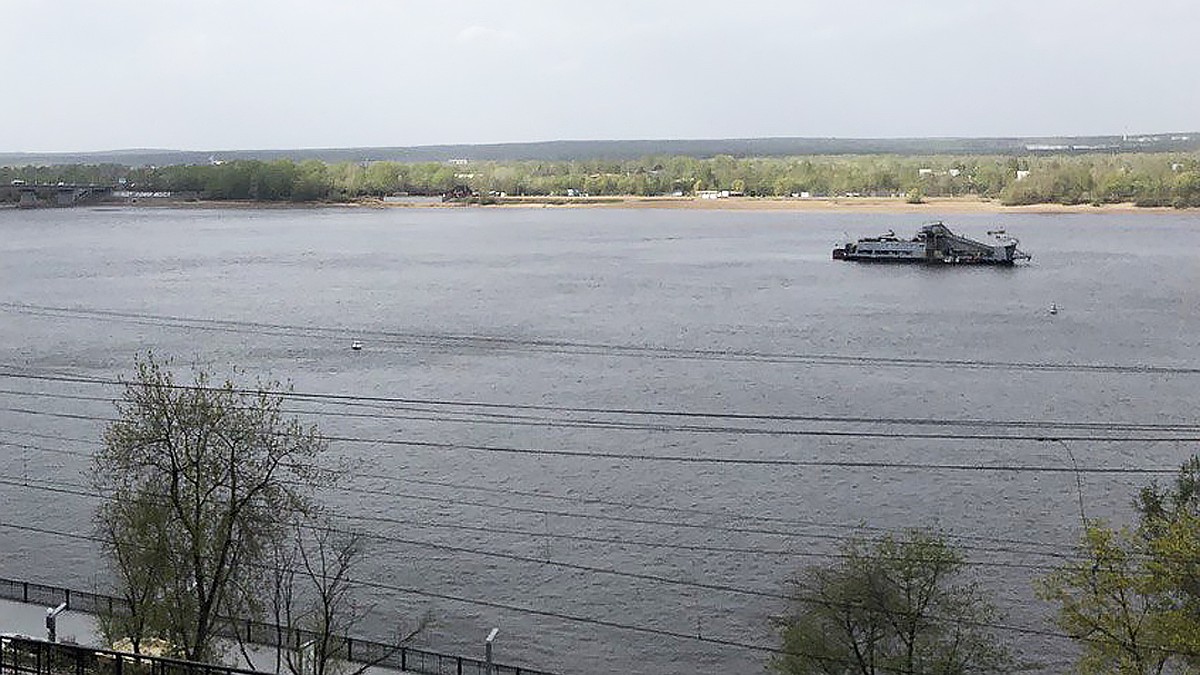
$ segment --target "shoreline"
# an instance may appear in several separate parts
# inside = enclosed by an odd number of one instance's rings
[[[1004,205],[998,201],[972,197],[930,198],[919,204],[912,204],[902,197],[793,198],[771,197],[735,197],[715,199],[704,199],[688,197],[629,197],[595,198],[594,202],[576,199],[566,204],[547,203],[545,198],[513,198],[494,206],[526,208],[549,207],[755,211],[881,213],[953,213],[958,214],[981,213],[1157,213],[1196,212],[1200,209],[1178,209],[1171,207],[1139,207],[1132,203],[1107,204],[1096,206],[1089,204],[1068,205],[1049,203],[1026,205]]]
[[[453,209],[458,208],[507,209],[560,208],[573,209],[633,209],[662,210],[880,213],[913,214],[989,214],[1022,213],[1028,214],[1197,213],[1199,208],[1139,207],[1132,203],[1067,205],[1051,203],[1005,206],[998,201],[972,197],[928,198],[921,204],[910,204],[902,197],[791,198],[775,197],[734,197],[715,199],[679,197],[605,196],[601,197],[503,197],[489,203],[475,203],[428,201],[416,202],[387,202],[377,198],[366,198],[345,202],[271,202],[267,201],[143,199],[135,202],[113,201],[82,205],[95,208],[116,207],[188,209],[306,209],[329,208],[420,209]]]

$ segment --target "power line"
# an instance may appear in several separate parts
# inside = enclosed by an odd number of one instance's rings
[[[658,520],[623,516],[569,512],[424,495],[416,495],[357,487],[326,486],[324,489],[356,495],[376,495],[399,499],[430,502],[550,516],[684,529],[695,529],[736,534],[756,534],[847,543],[853,539],[841,535],[796,531]],[[761,549],[734,547],[717,548],[704,546],[670,545],[635,540],[596,538],[583,535],[570,535],[509,529],[506,533],[541,538],[563,539],[635,546],[646,546],[687,550],[752,554],[765,552]],[[475,527],[456,524],[430,524],[384,516],[348,514],[335,514],[336,517],[348,520],[499,533],[503,529],[490,527]],[[984,552],[989,554],[1000,553],[1069,559],[1069,556],[1057,551],[1031,551],[999,546],[993,547],[963,544],[957,547],[963,550]],[[1035,569],[1053,569],[1049,566],[1032,563],[999,561],[970,561],[971,565]],[[29,480],[0,475],[0,484],[29,487]],[[1052,545],[1042,542],[1012,540],[1015,544],[1047,547]],[[58,481],[40,481],[45,484],[82,488],[86,486]],[[0,441],[0,445],[38,449],[38,446],[28,446]],[[884,528],[870,528],[885,535],[893,532]],[[82,495],[99,498],[103,496],[93,491]],[[766,551],[775,554],[789,554],[784,551]],[[801,557],[808,554],[801,552],[790,553]],[[948,538],[959,538],[951,533],[947,533]],[[835,552],[826,556],[839,557]]]
[[[345,578],[350,585],[451,601],[584,624],[651,634],[659,636],[781,655],[795,655],[842,663],[841,659],[788,651],[773,647],[656,628],[513,605],[499,602],[430,591],[369,580]],[[963,624],[1030,635],[1103,644],[1114,644],[1110,640],[995,622],[964,620]],[[103,543],[100,537],[86,535],[0,521],[0,528]],[[815,599],[794,595],[782,595],[784,599],[844,608],[857,608],[854,604],[824,599]],[[1154,646],[1158,652],[1194,657],[1192,653]],[[283,572],[304,572],[299,570],[266,566],[266,571]],[[939,617],[928,617],[935,620],[947,620]]]
[[[334,514],[335,518],[356,521],[378,522],[440,529],[521,535],[533,538],[545,538],[640,547],[663,548],[672,550],[711,553],[766,554],[793,557],[842,558],[849,556],[836,552],[817,553],[812,551],[770,550],[742,547],[719,547],[598,537],[579,535],[500,528],[496,527],[430,523],[381,516]],[[964,561],[969,565],[983,567],[996,567],[1050,571],[1058,568],[1051,565],[990,560],[986,561]],[[798,538],[832,539],[841,542],[848,542],[848,538],[829,535],[821,536],[797,533]],[[545,559],[522,557],[523,562],[557,564]],[[1021,551],[1003,551],[1065,558],[1064,555]],[[405,543],[413,543],[385,536],[384,540]],[[966,550],[978,550],[970,547],[958,546]],[[376,537],[378,533],[369,533]]]
[[[1073,429],[1128,432],[1147,431],[1200,433],[1200,425],[1188,424],[1117,423],[1026,420],[1006,420],[873,417],[845,416],[759,415],[754,414],[640,410],[611,408],[592,408],[549,406],[533,406],[424,399],[418,408],[409,399],[395,405],[408,414],[376,412],[371,413],[293,408],[281,408],[280,413],[369,419],[442,421],[469,424],[485,424],[558,428],[586,428],[641,431],[780,436],[810,436],[825,433],[819,430],[653,423],[614,419],[581,419],[459,410],[445,410],[444,407],[467,407],[533,409],[576,414],[587,414],[740,419],[789,423],[802,422],[825,424],[859,424],[901,426],[1050,429]],[[0,395],[114,403],[120,401],[110,397],[0,389]],[[867,436],[878,432],[833,431],[828,434]],[[1042,440],[1044,436],[1021,436],[1005,435],[998,438],[1021,440],[1032,438]],[[1137,437],[1116,436],[1105,440],[1141,440]],[[353,402],[320,401],[330,405],[349,405]],[[292,398],[299,395],[277,392],[283,398]],[[1066,440],[1096,440],[1091,437]]]
[[[423,495],[399,494],[393,492],[360,488],[335,488],[334,490],[363,495],[391,496],[400,499],[493,509],[538,515],[643,525],[721,532],[732,534],[751,534],[806,539],[827,540],[842,543],[851,540],[845,536],[750,527],[692,523],[679,521],[668,521],[628,516],[566,512],[544,509]],[[989,547],[974,545],[959,545],[961,549],[989,553],[1008,553],[1066,559],[1068,556],[1056,551],[1030,551],[1001,547]],[[385,516],[353,516],[354,519],[388,522]],[[1045,547],[1046,543],[1030,542]]]
[[[651,635],[769,654],[800,656],[830,663],[851,663],[849,660],[739,641],[724,638],[712,637],[602,619],[487,600],[431,591],[389,583],[345,577],[344,581],[351,586],[380,590],[497,609],[522,614]],[[0,521],[0,528],[103,543],[98,537]],[[306,573],[302,570],[264,566],[259,566],[270,572],[285,573]],[[899,673],[908,673],[897,668],[877,666],[881,670]],[[1028,629],[1033,633],[1054,637],[1054,632]]]
[[[766,646],[700,636],[654,628],[562,613],[443,593],[374,581],[348,578],[347,582],[355,586],[378,589],[436,599],[448,600],[461,603],[574,622],[677,638],[751,650],[783,654],[782,650]],[[0,528],[4,528],[66,538],[104,543],[100,537],[0,521]],[[303,572],[303,570],[276,569],[268,568],[268,571],[289,572]]]
[[[811,460],[775,458],[716,457],[691,455],[643,454],[600,451],[578,451],[544,448],[532,448],[388,438],[384,439],[336,435],[323,435],[324,440],[348,443],[506,454],[632,461],[739,466],[781,466],[806,468],[890,469],[911,470],[1016,473],[1053,473],[1131,475],[1159,475],[1176,473],[1173,469],[1142,467],[1074,467],[1050,465],[1037,465],[900,462],[873,460]],[[1116,438],[1102,437],[974,435],[952,434],[914,434],[899,432],[872,433],[813,431],[804,434],[815,436],[838,436],[907,439],[976,440],[1050,442],[1080,441],[1161,443],[1200,442],[1200,438],[1180,437],[1167,438],[1141,437]],[[90,421],[117,422],[118,418],[0,406],[0,411],[39,416]]]
[[[796,600],[809,603],[826,602],[826,601],[775,592],[707,582],[692,581],[659,575],[574,563],[558,560],[535,558],[502,552],[409,539],[370,531],[364,532],[343,530],[338,528],[309,526],[310,529],[320,529],[344,535],[360,535],[382,541],[465,554],[500,558],[524,563],[549,566],[597,574],[603,574],[663,584],[783,600]],[[75,485],[50,481],[21,482],[7,476],[0,476],[0,484],[45,491],[101,499],[106,497],[98,492],[72,489]],[[993,562],[984,563],[964,561],[966,565],[994,567],[1013,567],[1050,571],[1059,568],[1054,566],[1009,564]],[[335,514],[335,518],[350,520],[369,520],[408,524],[398,520]],[[831,553],[819,557],[841,559],[852,559],[851,555],[843,553]],[[1000,627],[1011,630],[1023,630],[1023,628],[1004,624],[979,624],[991,627]],[[454,529],[477,529],[458,526],[445,526]],[[678,549],[683,547],[668,545],[668,547]]]
[[[836,523],[811,520],[757,515],[727,510],[705,509],[656,505],[598,498],[568,496],[536,491],[473,485],[399,477],[390,477],[396,482],[435,486],[454,489],[507,494],[590,505],[611,506],[628,509],[637,509],[660,512],[726,518],[731,520],[754,521],[794,526],[817,527],[831,529],[874,531],[889,534],[891,529],[863,524]],[[1051,546],[1056,545],[1038,541],[955,533],[949,534],[952,538],[965,541],[983,541],[1018,545]],[[372,474],[364,477],[383,478],[382,475]]]
[[[1200,425],[1172,423],[1165,424],[1046,420],[1005,420],[770,414],[730,412],[547,405],[444,399],[356,395],[241,388],[232,388],[231,392],[239,394],[268,394],[290,399],[342,405],[365,404],[381,404],[393,406],[428,406],[432,408],[477,408],[483,410],[511,410],[619,416],[713,419],[765,422],[840,424],[879,424],[906,426],[1061,429],[1116,431],[1163,431],[1200,432]],[[138,385],[118,379],[55,374],[39,374],[0,370],[0,378],[114,386]],[[104,402],[115,402],[113,398],[12,390],[5,390],[1,393]],[[456,409],[455,414],[538,421],[548,418]],[[222,388],[175,384],[168,387],[179,390],[223,391]],[[743,431],[754,427],[706,427],[680,427],[681,428]],[[999,436],[1001,440],[1046,439],[1043,435],[1028,436]],[[1056,436],[1065,440],[1096,440],[1092,437],[1076,438]],[[623,424],[613,420],[598,420],[596,424]],[[294,411],[306,414],[322,414],[318,411]],[[1186,438],[1152,439],[1153,440],[1194,440]],[[646,429],[654,430],[660,427],[647,424]],[[1115,440],[1144,440],[1121,437]],[[380,414],[379,418],[388,419],[388,415]],[[329,413],[350,416],[345,413]]]
[[[377,441],[374,439],[360,439],[342,438],[342,440],[361,442],[396,442],[404,444],[416,444],[421,442],[409,441],[395,441],[393,438],[385,441]],[[899,464],[895,463],[885,464],[875,462],[868,464],[873,467],[883,466],[902,467],[921,467],[922,465]],[[375,474],[368,474],[362,477],[371,477],[391,480],[395,480],[397,477]],[[87,418],[87,416],[55,413],[49,413],[74,419]],[[1136,469],[1125,468],[1115,469],[1122,472],[1134,471],[1141,472],[1144,470]],[[449,448],[460,447],[454,444],[438,444],[437,447],[445,447]],[[1037,470],[1039,467],[1017,467],[1026,470]],[[817,536],[812,534],[801,535],[797,533],[791,533],[791,536]],[[22,412],[27,412],[37,415],[38,411],[19,410]],[[1022,542],[1037,545],[1045,545],[1041,542]],[[92,418],[107,421],[113,421],[112,418],[98,418]],[[1052,467],[1061,471],[1068,470],[1064,467]],[[814,526],[830,526],[827,524],[815,523]],[[1109,472],[1114,469],[1100,469],[1100,471]],[[578,514],[566,514],[575,517],[582,517]],[[68,455],[67,451],[57,450],[57,451]],[[946,465],[932,465],[940,468]],[[992,467],[972,467],[987,469]],[[736,531],[745,531],[744,527]],[[1095,470],[1087,469],[1086,472],[1091,472]],[[619,455],[620,457],[624,458],[628,455]],[[571,452],[567,454],[583,454]],[[1168,471],[1163,470],[1162,473],[1168,473]],[[536,496],[546,497],[544,494]],[[719,514],[728,516],[730,514]]]
[[[746,595],[779,599],[787,599],[786,595],[774,592],[738,587],[732,585],[683,580],[665,576],[548,559],[535,558],[514,554],[405,538],[373,532],[357,533],[382,541],[456,553],[500,558],[516,562],[544,565],[596,574],[602,574],[663,584]],[[105,497],[97,492],[71,491],[67,488],[56,488],[52,486],[44,486],[47,490],[64,494],[71,494],[100,499]],[[0,484],[41,490],[42,486],[19,482],[12,477],[0,476]],[[333,532],[344,534],[353,534],[345,530],[326,528]],[[359,518],[339,514],[337,517],[354,520]]]
[[[601,537],[551,532],[540,532],[493,526],[474,526],[462,524],[441,523],[377,516],[331,513],[330,517],[343,520],[396,524],[425,528],[525,536],[533,538],[547,538],[625,546],[660,548],[709,553],[728,553],[770,555],[789,557],[821,557],[826,555],[809,551],[795,551],[780,549],[767,549],[744,547],[707,546],[622,539],[613,537]],[[87,490],[87,486],[76,483],[0,475],[0,485],[92,498],[103,498],[102,494]],[[537,563],[542,564],[550,561],[538,558]],[[390,537],[383,540],[393,541]],[[1040,569],[1045,566],[1035,566]]]
[[[532,559],[518,561],[560,567],[593,573],[601,573],[714,591],[729,592],[778,600],[853,608],[858,606],[849,603],[808,596],[740,588],[721,584],[714,584],[674,579],[653,575],[627,572],[561,562]],[[965,620],[960,623],[999,630],[1058,638],[1070,638],[1068,635],[1045,630],[996,622]],[[81,535],[33,526],[0,521],[0,527],[85,540],[96,543],[104,543],[104,539],[93,535]],[[331,528],[309,527],[339,534],[357,534],[387,541],[398,541],[402,543],[413,543],[401,539],[373,533],[359,533]],[[463,553],[480,554],[478,550],[424,542],[418,544],[437,549]],[[491,552],[481,552],[502,557],[521,557]],[[489,601],[468,600],[472,604],[485,604]],[[372,585],[368,582],[354,581],[355,585]],[[936,620],[940,617],[928,617]]]
[[[582,497],[571,497],[536,491],[527,491],[496,487],[486,487],[369,473],[355,472],[354,477],[447,488],[555,500],[586,505],[608,506],[680,514],[724,518],[737,521],[756,521],[791,526],[867,531],[889,534],[891,529],[863,524],[835,523],[763,516],[730,511],[666,506]],[[376,495],[462,506],[468,506],[577,519],[611,521],[631,524],[712,530],[738,534],[753,534],[847,541],[846,537],[808,532],[707,524],[562,511],[465,500],[456,498],[406,494],[360,487],[329,486],[325,489],[363,495]],[[1041,541],[947,533],[948,538],[963,541],[977,541],[1047,548],[1057,544]],[[91,453],[48,448],[41,446],[0,441],[0,445],[88,458],[93,457]],[[94,441],[31,432],[8,431],[20,435],[96,445]],[[963,546],[969,550],[979,549],[989,552],[1006,552],[1033,555],[1058,555],[1054,552],[1028,551],[991,547]],[[380,516],[354,516],[359,519],[387,522],[392,519]],[[527,532],[531,536],[546,536],[537,532]],[[738,552],[752,553],[756,551],[738,549]]]
[[[607,574],[659,583],[778,599],[823,604],[831,604],[827,599],[817,599],[720,584],[682,580],[663,576],[602,567],[535,558],[500,552],[409,539],[373,532],[362,533],[326,527],[327,531],[344,534],[359,534],[380,540],[459,553],[505,558],[519,562],[553,566],[600,574]],[[41,486],[17,482],[10,477],[1,477],[0,483],[33,489],[44,489],[54,492],[78,495],[93,498],[105,498],[97,492],[85,492],[53,487],[54,483],[50,481],[39,481],[48,484]],[[973,625],[1034,634],[1073,637],[1069,635],[1024,627],[990,622],[968,622]],[[407,523],[393,519],[335,514],[336,517],[352,520],[371,520]],[[1052,570],[1058,567],[1025,565],[1026,568]],[[826,557],[851,557],[847,555],[832,554]],[[989,566],[1000,566],[993,562],[981,564]]]
[[[493,503],[419,495],[399,494],[392,491],[381,491],[362,488],[332,488],[359,494],[377,494],[399,499],[417,500],[510,511],[543,515],[551,515],[572,518],[595,519],[617,522],[723,531],[741,534],[763,534],[845,541],[843,537],[813,533],[803,533],[762,528],[734,527],[715,525],[700,525],[692,523],[620,516],[575,513],[527,507],[494,504]],[[1021,551],[996,547],[963,546],[965,549],[1061,557],[1061,554],[1036,551]],[[360,474],[360,477],[394,480],[394,477],[381,474]],[[1028,542],[1043,547],[1043,542]],[[36,450],[37,446],[27,446],[25,446]],[[21,446],[21,444],[5,444]]]
[[[91,458],[93,454],[54,448],[47,448],[43,446],[28,444],[17,443],[10,441],[6,441],[0,440],[0,446],[12,447],[18,449],[31,450],[68,456],[83,457]]]
[[[721,361],[880,367],[993,369],[1008,370],[1143,374],[1200,374],[1200,367],[1126,364],[1029,362],[964,359],[943,359],[773,352],[725,349],[693,349],[658,346],[544,339],[526,339],[474,334],[446,334],[376,330],[342,327],[326,327],[193,317],[4,302],[0,308],[11,312],[51,318],[116,322],[180,329],[327,339],[369,338],[379,343],[397,346],[421,346],[435,348],[510,350],[581,355]]]

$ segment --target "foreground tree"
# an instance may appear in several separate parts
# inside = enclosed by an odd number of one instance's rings
[[[1200,458],[1194,457],[1184,464],[1173,483],[1164,489],[1153,483],[1141,490],[1134,502],[1140,519],[1135,529],[1115,529],[1099,521],[1088,522],[1078,549],[1080,561],[1063,567],[1038,582],[1040,595],[1058,605],[1057,624],[1080,642],[1083,652],[1078,668],[1084,673],[1156,674],[1164,672],[1193,671],[1200,668]]]
[[[178,385],[167,367],[149,357],[138,362],[134,381],[128,382],[118,408],[119,418],[106,429],[103,447],[95,457],[93,481],[107,498],[97,511],[98,530],[119,591],[128,605],[104,619],[101,627],[111,642],[127,636],[137,650],[150,637],[166,640],[174,654],[190,660],[211,660],[221,656],[218,641],[228,617],[258,617],[264,607],[259,592],[271,564],[271,553],[291,537],[297,517],[313,510],[313,491],[332,476],[318,467],[327,445],[315,429],[284,418],[276,385],[260,383],[255,392],[243,392],[230,381],[215,386],[206,373],[198,372],[190,384]]]
[[[963,579],[964,560],[939,534],[913,530],[873,542],[855,541],[844,546],[838,563],[808,568],[796,577],[788,613],[775,619],[784,652],[771,663],[772,670],[789,675],[824,675],[902,673],[937,675],[1011,672],[1015,666],[1006,646],[982,626],[996,615],[993,606],[983,596],[975,583]]]
[[[1091,522],[1086,529],[1080,547],[1081,561],[1060,568],[1039,582],[1038,590],[1041,597],[1058,605],[1057,625],[1081,643],[1083,651],[1077,668],[1084,674],[1154,675],[1163,672],[1172,654],[1165,649],[1164,616],[1170,605],[1154,589],[1156,583],[1140,556],[1141,543],[1136,534],[1126,530],[1113,530],[1098,522]]]
[[[332,528],[326,519],[318,517],[300,525],[295,529],[293,538],[274,550],[267,609],[276,634],[259,638],[259,642],[273,643],[275,647],[270,654],[274,661],[272,672],[296,675],[358,675],[385,661],[430,624],[428,615],[407,628],[398,626],[391,636],[391,648],[352,655],[349,639],[369,610],[357,602],[353,590],[352,576],[363,555],[363,535]],[[255,655],[239,634],[239,646],[247,663],[257,666]]]

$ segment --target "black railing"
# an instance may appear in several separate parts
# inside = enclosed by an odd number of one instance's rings
[[[403,645],[396,645],[339,635],[337,653],[347,661],[429,675],[489,675],[488,663],[474,658],[440,653]],[[123,601],[113,596],[0,577],[0,598],[50,607],[66,603],[67,609],[88,614],[111,613],[122,606]],[[258,621],[240,620],[222,622],[220,632],[224,637],[241,640],[249,644],[294,649],[321,636],[314,632]],[[173,663],[181,663],[200,668],[212,668],[206,674],[193,671],[186,673],[169,669],[121,672],[110,670],[53,671],[65,675],[231,675],[235,673],[253,673],[220,666],[207,666],[166,659]],[[491,675],[552,675],[547,672],[509,665],[492,664]],[[8,665],[5,661],[5,670],[0,670],[0,675],[9,675]],[[104,652],[83,647],[84,652]],[[19,670],[11,672],[48,672]]]
[[[86,647],[80,645],[51,642],[22,637],[0,636],[0,675],[254,675],[263,675],[255,671],[224,666]]]

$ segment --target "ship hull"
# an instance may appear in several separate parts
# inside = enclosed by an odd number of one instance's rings
[[[867,255],[848,254],[842,249],[835,249],[833,259],[854,262],[885,264],[954,265],[978,265],[1009,266],[1014,265],[1016,261],[1011,259],[990,259],[946,257],[942,258],[910,257],[882,257]]]
[[[973,260],[955,260],[951,259],[935,260],[927,260],[923,259],[915,260],[885,260],[869,258],[846,258],[845,260],[861,263],[888,265],[928,265],[932,266],[947,265],[970,265],[993,266],[1011,266],[1015,265],[1015,261]]]

